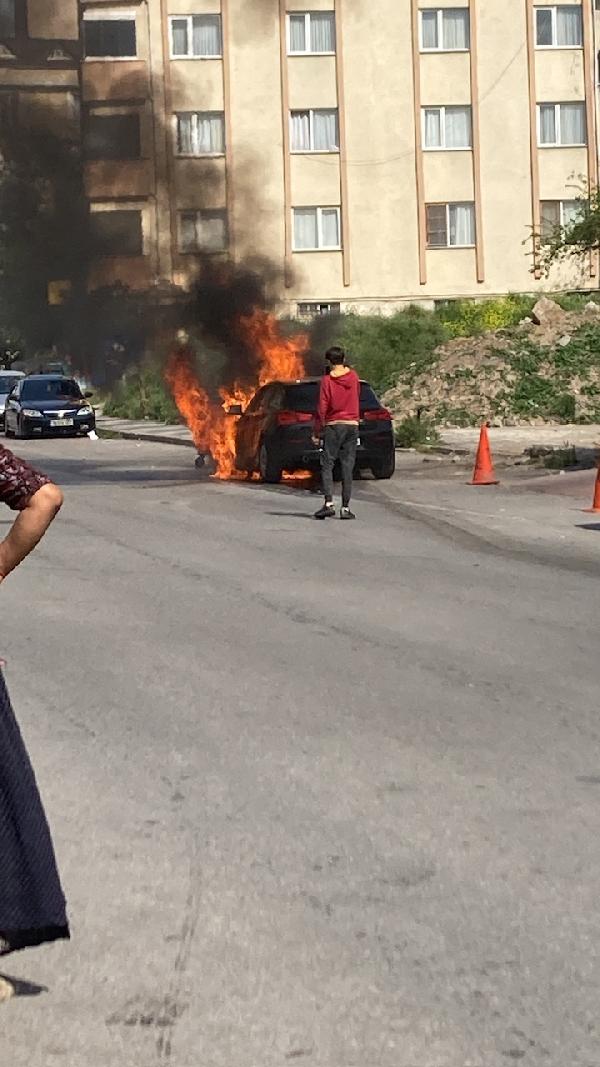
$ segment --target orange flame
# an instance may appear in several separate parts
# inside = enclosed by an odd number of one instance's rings
[[[258,308],[249,316],[241,318],[237,324],[240,340],[254,355],[256,386],[247,388],[236,382],[219,390],[222,406],[212,400],[198,378],[193,351],[188,348],[178,348],[170,354],[165,371],[165,379],[170,388],[178,410],[191,431],[198,452],[211,453],[216,467],[216,477],[224,480],[243,476],[235,467],[235,433],[236,417],[226,414],[230,405],[239,404],[245,409],[258,388],[274,380],[294,380],[305,376],[304,357],[309,347],[309,338],[303,334],[290,338],[282,337],[277,318]]]

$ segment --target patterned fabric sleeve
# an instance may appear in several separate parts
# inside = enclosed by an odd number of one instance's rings
[[[50,483],[50,479],[37,471],[6,448],[0,446],[0,501],[8,505],[12,510],[19,511],[25,508],[34,494],[43,486]]]

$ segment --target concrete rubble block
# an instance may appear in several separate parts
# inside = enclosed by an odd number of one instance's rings
[[[531,315],[533,322],[539,326],[549,326],[561,323],[564,319],[565,313],[556,302],[545,296],[538,300],[533,309]]]

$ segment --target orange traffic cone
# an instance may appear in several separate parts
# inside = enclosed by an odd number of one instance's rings
[[[476,459],[473,477],[471,484],[479,486],[482,485],[498,485],[498,480],[495,473],[490,448],[487,429],[487,425],[484,423],[481,428],[480,439]]]
[[[600,462],[597,469],[597,474],[595,483],[594,496],[592,506],[589,508],[583,510],[592,513],[600,512]]]

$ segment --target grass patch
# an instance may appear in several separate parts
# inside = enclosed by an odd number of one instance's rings
[[[403,448],[420,448],[431,447],[439,442],[439,435],[433,423],[427,419],[407,418],[395,427],[396,446]]]

